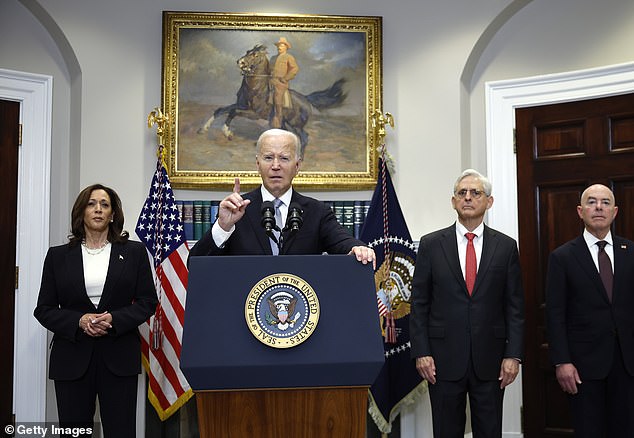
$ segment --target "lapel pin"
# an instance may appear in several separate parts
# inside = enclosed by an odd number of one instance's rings
[[[627,245],[625,244],[621,244],[621,249],[627,249]]]
[[[120,253],[119,258],[120,260],[124,260],[124,258]]]

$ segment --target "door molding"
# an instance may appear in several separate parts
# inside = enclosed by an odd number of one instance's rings
[[[49,244],[50,180],[51,150],[52,84],[52,76],[0,69],[0,98],[20,102],[20,120],[24,127],[18,165],[18,185],[16,262],[20,269],[19,287],[16,291],[14,337],[14,408],[16,423],[45,421],[46,408],[47,364],[47,332],[32,315],[36,306],[43,263]]]
[[[495,198],[504,208],[492,209],[487,212],[488,223],[493,227],[518,240],[517,202],[517,183],[516,160],[514,148],[515,108],[541,105],[609,96],[634,92],[634,62],[610,66],[541,76],[489,82],[485,82],[487,173],[495,188]]]

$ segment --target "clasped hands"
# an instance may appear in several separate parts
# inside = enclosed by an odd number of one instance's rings
[[[107,311],[99,314],[91,313],[87,313],[82,316],[79,321],[79,326],[88,336],[97,337],[107,334],[108,329],[112,328],[112,315]]]

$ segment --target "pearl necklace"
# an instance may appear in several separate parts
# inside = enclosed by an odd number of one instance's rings
[[[86,243],[84,239],[82,242],[82,246],[83,246],[87,254],[92,255],[97,255],[104,251],[104,250],[108,245],[110,243],[107,239],[102,246],[98,248],[89,248]]]

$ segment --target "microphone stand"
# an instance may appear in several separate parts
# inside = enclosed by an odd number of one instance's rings
[[[279,250],[281,250],[282,244],[282,231],[276,223],[275,216],[275,209],[274,204],[270,201],[265,201],[262,205],[261,213],[262,213],[261,225],[265,228],[265,232],[269,238],[275,242]],[[279,232],[279,239],[275,236],[274,230]]]
[[[291,203],[288,213],[287,220],[285,227],[284,226],[283,232],[290,233],[290,237],[299,230],[303,224],[303,217],[302,219],[303,211],[297,203]]]

